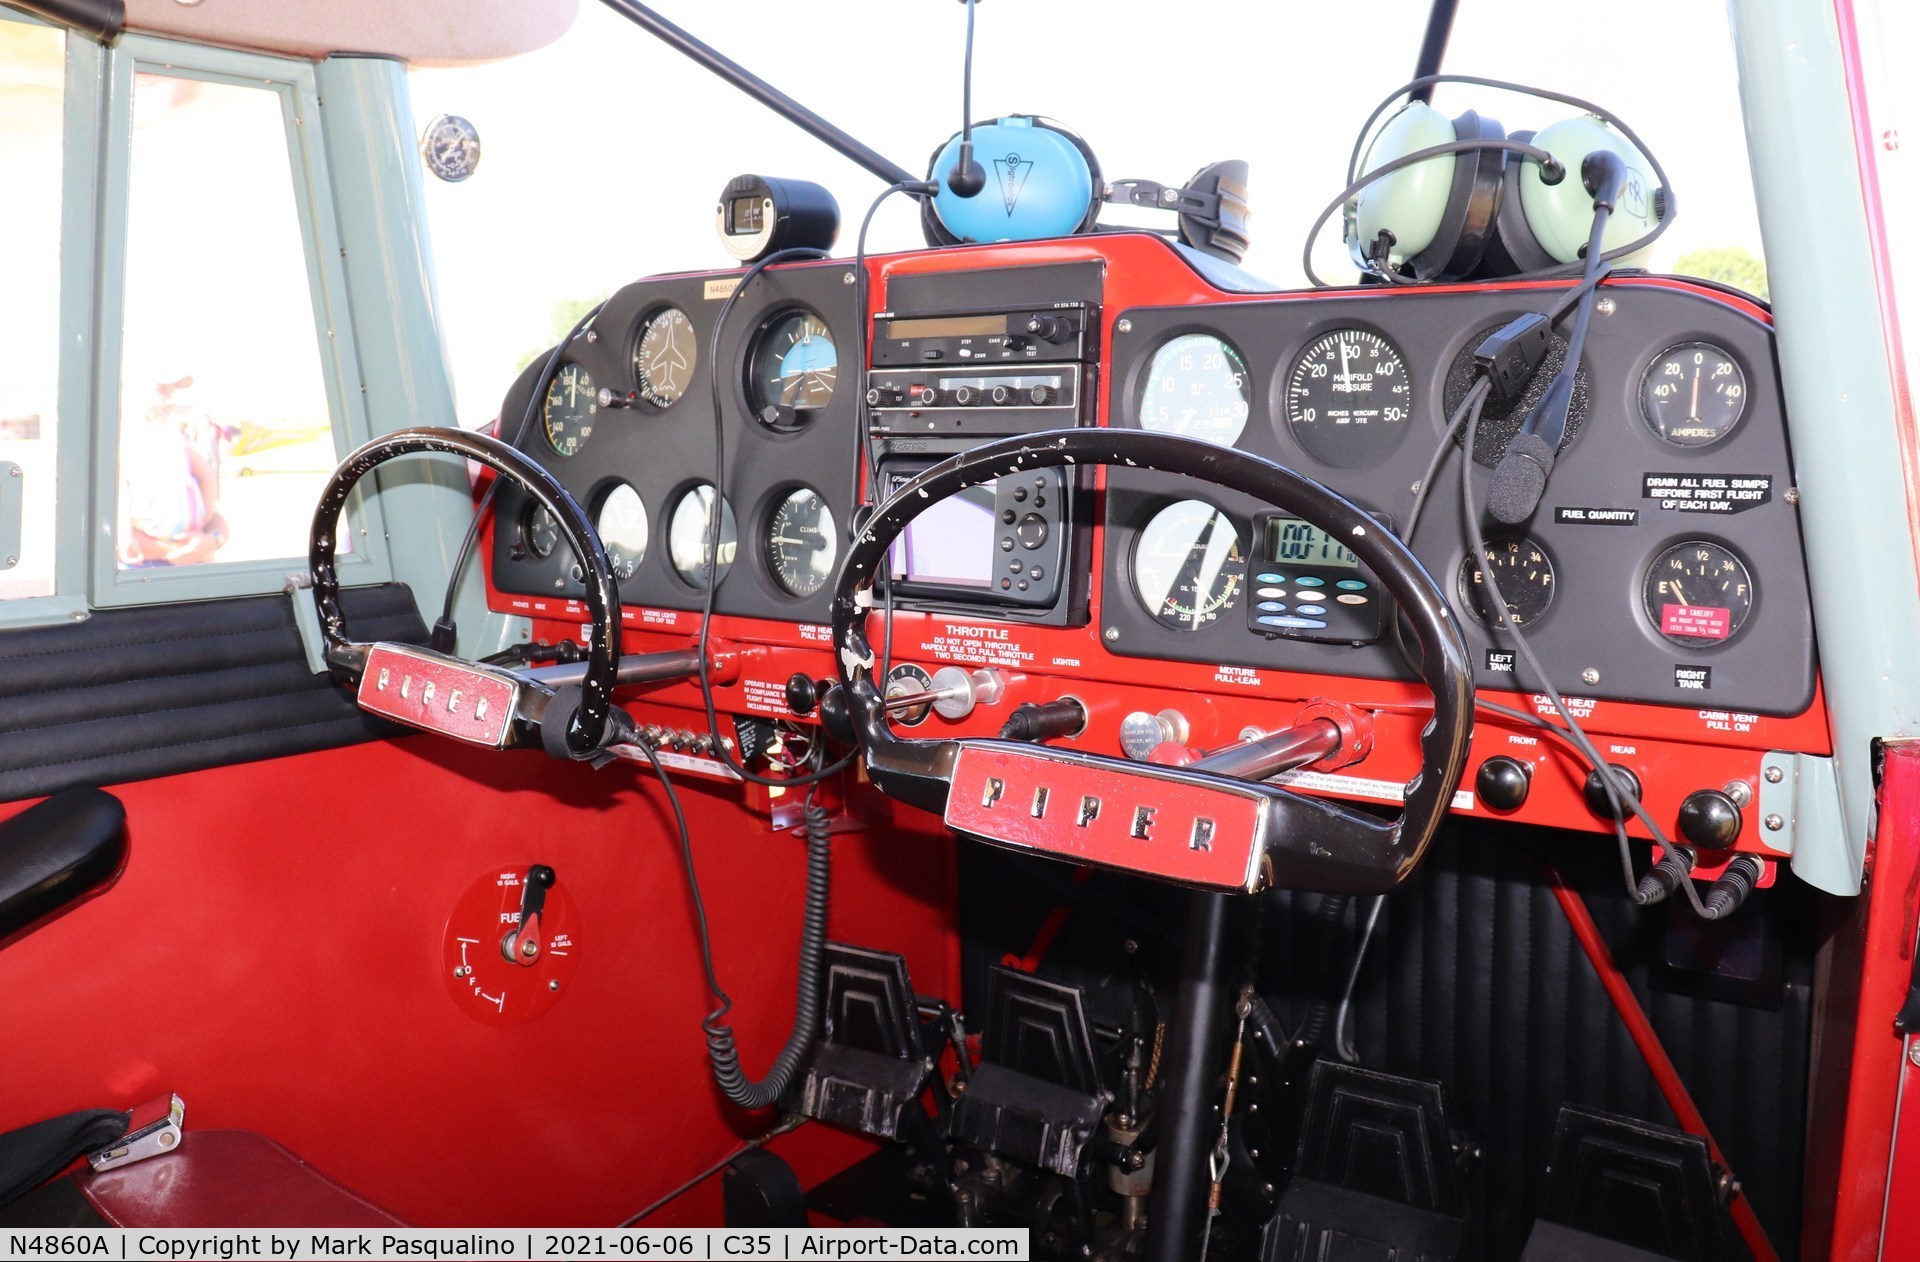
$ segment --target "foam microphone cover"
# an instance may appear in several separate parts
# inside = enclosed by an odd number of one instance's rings
[[[1491,478],[1488,493],[1488,509],[1496,520],[1507,525],[1516,525],[1528,519],[1538,507],[1556,457],[1556,448],[1536,433],[1522,432],[1515,437]]]

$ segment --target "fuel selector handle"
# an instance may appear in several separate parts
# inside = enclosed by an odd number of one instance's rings
[[[547,865],[535,864],[530,866],[523,878],[518,922],[501,940],[501,953],[508,961],[529,968],[537,963],[543,950],[542,921],[547,894],[557,878],[554,870]]]

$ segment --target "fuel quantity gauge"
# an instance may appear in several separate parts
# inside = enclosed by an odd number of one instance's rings
[[[1648,570],[1642,591],[1646,615],[1657,632],[1670,643],[1689,648],[1708,647],[1729,641],[1742,630],[1753,610],[1756,593],[1751,573],[1743,559],[1726,546],[1703,540],[1692,540],[1673,545],[1658,555]]]
[[[1529,537],[1505,536],[1485,540],[1484,545],[1501,602],[1513,627],[1529,628],[1545,615],[1554,601],[1556,577],[1552,561],[1543,547]],[[1502,625],[1491,588],[1475,554],[1470,552],[1463,562],[1458,579],[1458,591],[1476,619],[1491,629]]]

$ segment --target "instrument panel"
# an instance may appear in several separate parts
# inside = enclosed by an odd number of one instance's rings
[[[735,303],[716,348],[713,323],[739,272],[654,277],[624,287],[574,344],[520,441],[594,516],[615,564],[631,652],[687,645],[714,577],[715,636],[743,664],[714,688],[721,714],[798,720],[783,699],[787,676],[835,674],[822,623],[869,475],[882,494],[928,464],[994,436],[1071,425],[1136,426],[1259,453],[1328,484],[1396,533],[1405,531],[1430,460],[1444,452],[1410,541],[1459,614],[1484,696],[1533,713],[1550,712],[1504,633],[1468,544],[1458,487],[1464,464],[1483,510],[1490,471],[1566,352],[1559,340],[1521,398],[1486,407],[1471,457],[1449,424],[1470,382],[1472,351],[1490,330],[1555,302],[1563,284],[1246,294],[1217,289],[1163,241],[1142,234],[870,258],[865,337],[844,261],[768,268]],[[1772,334],[1763,308],[1689,282],[1621,276],[1607,283],[1584,352],[1569,431],[1539,510],[1522,528],[1484,533],[1506,611],[1588,728],[1642,778],[1650,808],[1670,818],[1685,793],[1738,780],[1756,785],[1766,750],[1825,751],[1813,635]],[[1419,719],[1395,615],[1353,553],[1306,522],[1171,475],[1111,469],[979,488],[896,548],[893,654],[903,692],[924,691],[943,666],[996,675],[978,708],[920,708],[894,722],[953,735],[994,734],[1021,702],[1074,697],[1089,717],[1068,745],[1109,753],[1149,748],[1145,729],[1203,750],[1285,724],[1318,697],[1381,708],[1375,753],[1343,774],[1289,773],[1296,788],[1395,801]],[[533,617],[537,637],[578,636],[581,587],[551,522],[503,487],[491,536],[494,607]],[[1487,807],[1464,785],[1456,809],[1604,830],[1580,795],[1584,770],[1535,730],[1483,717],[1469,771],[1497,751],[1535,769],[1534,795],[1518,810]],[[697,687],[681,683],[638,695],[664,727],[704,727],[671,711],[700,705]],[[502,402],[503,432],[513,434],[541,373],[537,359]],[[1740,846],[1767,853],[1757,800]],[[715,473],[715,365],[726,467]]]

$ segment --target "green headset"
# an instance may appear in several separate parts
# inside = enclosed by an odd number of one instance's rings
[[[1558,274],[1579,268],[1592,219],[1593,201],[1578,175],[1585,156],[1602,148],[1618,154],[1627,170],[1626,190],[1604,230],[1604,259],[1617,260],[1642,253],[1666,230],[1677,208],[1664,170],[1627,124],[1601,107],[1568,95],[1499,80],[1460,75],[1432,75],[1413,80],[1385,98],[1363,124],[1348,164],[1348,185],[1316,220],[1303,255],[1303,269],[1315,285],[1325,284],[1313,271],[1310,251],[1322,227],[1336,210],[1343,216],[1343,234],[1356,266],[1377,280],[1395,284]],[[1536,131],[1506,132],[1498,121],[1469,110],[1451,119],[1419,99],[1409,100],[1374,133],[1374,124],[1400,99],[1437,83],[1462,83],[1513,91],[1572,106],[1583,112]]]

